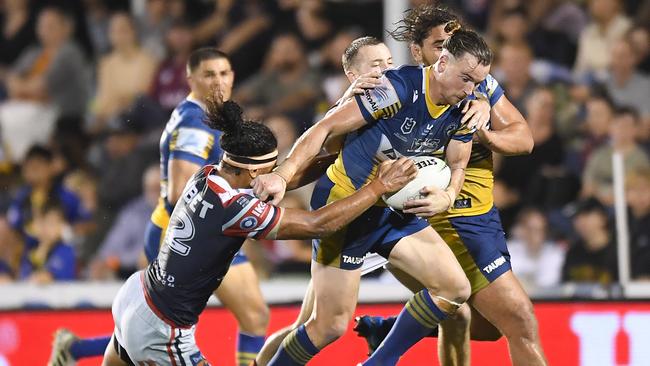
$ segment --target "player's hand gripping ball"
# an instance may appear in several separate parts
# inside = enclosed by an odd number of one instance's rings
[[[399,210],[403,209],[404,202],[410,200],[423,198],[420,193],[421,189],[426,186],[435,186],[443,190],[447,188],[450,182],[451,174],[451,170],[444,161],[438,158],[429,156],[410,157],[415,163],[418,170],[418,174],[415,178],[399,191],[389,194],[383,195],[383,199],[387,205],[395,209]]]

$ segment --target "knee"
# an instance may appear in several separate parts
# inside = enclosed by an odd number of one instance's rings
[[[463,304],[463,305],[459,307],[455,314],[452,317],[453,320],[456,326],[461,327],[466,327],[470,324],[471,318],[471,311],[468,305],[467,304]]]
[[[332,342],[344,335],[347,330],[350,319],[350,314],[338,314],[332,317],[322,317],[320,322],[316,317],[315,327],[321,339],[328,343]]]
[[[269,323],[270,315],[269,307],[262,303],[256,306],[249,309],[239,318],[239,325],[241,330],[247,333],[258,335],[265,335]]]
[[[527,298],[526,300],[512,306],[508,316],[509,322],[509,326],[503,327],[504,335],[509,338],[515,337],[526,340],[535,341],[538,336],[538,327],[532,303]]]
[[[465,276],[460,277],[453,280],[449,287],[449,293],[451,294],[451,298],[448,300],[461,304],[465,303],[471,295],[471,286],[468,280]],[[470,314],[465,315],[469,318]],[[466,307],[468,312],[469,313],[469,309]]]

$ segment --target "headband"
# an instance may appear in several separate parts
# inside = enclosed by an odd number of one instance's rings
[[[232,154],[226,151],[224,153],[222,160],[226,163],[232,166],[249,170],[253,170],[273,166],[277,160],[278,152],[279,151],[275,150],[270,153],[264,155],[258,156],[244,156]]]

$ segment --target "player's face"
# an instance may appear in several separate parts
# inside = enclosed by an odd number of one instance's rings
[[[451,54],[446,53],[440,58],[439,65],[439,76],[437,79],[441,86],[441,93],[443,100],[446,104],[453,105],[458,103],[473,93],[475,88],[486,78],[489,72],[490,66],[486,66],[479,63],[477,58],[471,54],[467,53],[455,59]]]
[[[411,52],[413,57],[417,63],[427,66],[434,64],[439,58],[442,52],[442,45],[446,39],[452,35],[444,31],[445,25],[441,25],[431,29],[428,37],[423,40],[422,45],[412,44],[411,47]]]
[[[385,44],[381,43],[376,45],[363,46],[358,52],[353,67],[351,67],[351,76],[353,80],[364,74],[375,71],[382,72],[393,65],[393,61],[391,53]]]
[[[225,101],[230,99],[232,92],[232,88],[234,80],[234,73],[228,60],[224,58],[216,58],[202,61],[199,65],[188,77],[188,81],[193,94],[199,99],[203,99],[215,97],[218,98],[220,93]]]

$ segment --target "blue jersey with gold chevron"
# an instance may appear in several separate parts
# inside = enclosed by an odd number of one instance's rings
[[[204,105],[190,95],[175,108],[163,132],[160,140],[161,198],[158,205],[152,214],[151,220],[160,228],[166,228],[171,213],[173,209],[167,199],[167,186],[169,161],[176,159],[184,160],[202,166],[218,162],[222,153],[218,141],[221,132],[210,128],[204,121],[206,117]]]
[[[438,214],[430,219],[431,222],[453,217],[479,215],[487,213],[493,206],[493,182],[494,184],[492,152],[475,138],[473,143],[471,156],[465,171],[465,178],[464,183],[452,209],[444,213]],[[479,84],[475,91],[475,94],[481,94],[486,97],[492,107],[494,106],[504,94],[503,89],[492,75],[488,75],[484,81]]]
[[[327,175],[338,186],[349,193],[366,184],[374,175],[378,164],[382,161],[402,156],[430,155],[442,148],[452,139],[470,143],[474,131],[461,126],[461,110],[458,105],[452,106],[446,105],[440,106],[432,102],[428,93],[431,67],[413,66],[403,66],[397,69],[386,70],[381,80],[382,84],[372,89],[366,89],[365,93],[354,97],[368,125],[349,134],[336,162],[328,168]]]

